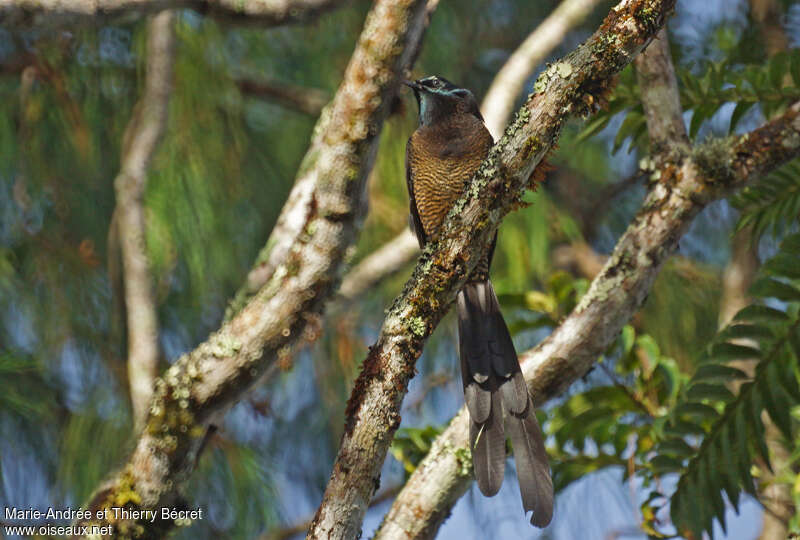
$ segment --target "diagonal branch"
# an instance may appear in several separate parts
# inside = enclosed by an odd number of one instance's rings
[[[301,232],[270,280],[239,313],[190,353],[183,355],[157,382],[146,425],[126,465],[96,492],[89,507],[93,510],[114,506],[140,511],[180,504],[178,488],[192,471],[211,416],[221,412],[236,401],[283,355],[290,354],[305,332],[319,318],[326,301],[332,294],[348,248],[352,245],[364,212],[363,198],[366,179],[374,161],[380,129],[389,112],[390,99],[396,94],[400,73],[407,68],[426,25],[425,0],[378,0],[371,10],[338,92],[319,120],[297,180],[310,179],[310,196],[302,214]],[[118,521],[111,512],[98,522],[113,525],[115,534],[124,536],[140,530],[142,537],[159,537],[175,525],[172,520]]]
[[[120,172],[114,182],[117,204],[112,222],[120,245],[128,340],[128,374],[135,429],[138,433],[142,428],[153,391],[153,384],[158,372],[158,322],[152,282],[146,249],[145,219],[143,202],[148,170],[158,143],[164,132],[167,120],[175,49],[174,12],[165,11],[153,17],[148,26],[147,61],[144,92],[135,107],[124,136]]]
[[[483,101],[481,109],[488,129],[495,138],[501,135],[513,111],[516,99],[522,92],[526,81],[533,72],[564,39],[568,32],[583,22],[601,0],[564,0],[525,40],[512,54],[495,77]]]
[[[366,507],[376,487],[391,439],[400,422],[399,410],[417,359],[426,340],[446,312],[469,275],[484,254],[501,220],[519,200],[535,167],[552,148],[570,114],[588,112],[587,105],[603,98],[612,76],[629,63],[655,34],[674,5],[674,0],[623,0],[611,12],[599,30],[583,45],[544,72],[530,97],[502,138],[494,147],[465,192],[446,218],[440,239],[426,248],[411,278],[388,312],[376,344],[371,347],[348,403],[344,435],[323,500],[308,534],[309,538],[354,538],[358,536]]]
[[[652,187],[639,212],[618,242],[610,258],[576,308],[551,335],[536,347],[520,356],[523,372],[537,406],[563,392],[575,381],[586,373],[644,301],[660,268],[677,247],[678,242],[692,220],[707,204],[754,181],[763,174],[800,155],[800,102],[779,118],[748,134],[731,140],[711,142],[679,157],[677,162],[663,164],[660,181]],[[375,539],[431,538],[455,503],[472,483],[472,470],[468,447],[468,415],[463,407],[436,441],[410,478],[394,503]]]
[[[266,27],[308,22],[344,4],[349,0],[0,0],[0,26],[20,29],[36,27],[53,29],[81,25],[98,25],[107,24],[125,15],[144,16],[168,9],[190,8],[202,14],[206,14],[238,24],[251,24]]]

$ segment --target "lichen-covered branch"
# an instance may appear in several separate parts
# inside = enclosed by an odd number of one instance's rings
[[[664,164],[659,181],[653,185],[639,212],[618,242],[610,258],[576,308],[551,335],[536,347],[520,356],[523,372],[537,406],[562,393],[588,371],[645,299],[661,266],[675,250],[679,240],[691,221],[707,204],[755,180],[765,173],[800,155],[800,103],[790,108],[783,116],[748,134],[729,140],[713,141],[681,156],[677,162]],[[468,447],[468,415],[463,407],[434,443],[395,501],[376,536],[375,540],[431,538],[456,502],[472,483],[472,470]]]
[[[495,138],[501,135],[514,109],[515,102],[522,91],[525,83],[533,72],[564,39],[568,32],[581,23],[601,1],[597,0],[564,0],[526,39],[512,54],[495,77],[485,96],[481,109],[488,129]]]
[[[449,308],[457,292],[483,255],[500,221],[519,200],[535,167],[553,147],[563,125],[571,115],[589,112],[590,106],[604,98],[613,75],[630,62],[655,34],[674,5],[673,0],[624,0],[613,9],[600,29],[583,45],[544,72],[535,86],[535,90],[489,155],[445,221],[440,239],[427,247],[403,292],[389,310],[376,344],[371,347],[347,405],[344,435],[323,500],[308,534],[309,538],[354,538],[358,536],[366,507],[379,481],[379,474],[393,434],[400,422],[399,410],[425,341]]]
[[[167,9],[190,8],[202,14],[206,14],[235,23],[260,25],[265,27],[307,22],[346,3],[349,0],[0,0],[0,26],[8,28],[50,28],[105,24],[125,15],[143,16]]]
[[[115,230],[120,248],[128,347],[128,375],[135,428],[137,432],[142,428],[149,406],[158,369],[158,322],[152,280],[147,257],[144,208],[143,201],[149,165],[166,126],[173,68],[175,43],[174,12],[165,11],[153,17],[148,26],[146,70],[144,91],[135,107],[124,136],[120,171],[114,182],[116,194]]]
[[[282,356],[290,354],[321,314],[325,301],[332,295],[348,248],[352,245],[364,213],[365,184],[377,149],[377,138],[398,86],[398,81],[422,35],[425,19],[425,0],[378,0],[371,10],[340,87],[330,105],[323,111],[298,176],[312,179],[308,202],[302,214],[301,234],[265,286],[241,311],[197,348],[181,357],[157,382],[147,422],[126,465],[95,493],[90,506],[94,509],[113,506],[142,510],[180,504],[179,486],[192,471],[211,415],[221,412],[237,400]],[[158,537],[175,524],[171,521],[115,521],[110,513],[108,518],[118,536]]]

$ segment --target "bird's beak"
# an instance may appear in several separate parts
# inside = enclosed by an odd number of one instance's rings
[[[402,83],[407,86],[415,90],[420,90],[421,88],[419,84],[417,82],[408,80],[403,80]]]

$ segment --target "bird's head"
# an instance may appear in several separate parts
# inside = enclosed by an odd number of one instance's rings
[[[419,117],[421,125],[429,125],[455,114],[471,114],[482,120],[477,101],[470,90],[459,87],[439,76],[430,76],[414,81],[405,81],[403,82],[413,90],[419,106]]]

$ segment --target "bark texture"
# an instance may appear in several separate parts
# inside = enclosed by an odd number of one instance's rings
[[[175,40],[173,11],[165,11],[153,17],[148,26],[147,60],[144,92],[136,106],[125,132],[120,172],[114,181],[116,200],[113,234],[117,234],[121,253],[128,346],[128,375],[135,430],[140,431],[146,418],[158,369],[158,322],[152,281],[146,249],[146,231],[143,201],[149,166],[166,125],[173,69]]]
[[[715,141],[683,153],[672,162],[662,164],[660,180],[653,184],[640,210],[617,244],[611,256],[577,307],[552,334],[536,347],[519,357],[536,406],[560,394],[587,372],[643,302],[665,260],[676,250],[679,239],[692,220],[707,204],[755,180],[765,173],[800,154],[800,104],[795,104],[785,114],[751,133],[727,141]],[[434,444],[408,481],[391,508],[375,538],[380,539],[432,538],[458,498],[468,489],[472,481],[468,439],[468,414],[463,407]],[[676,111],[673,105],[662,112],[675,116]]]
[[[377,136],[388,113],[390,100],[397,90],[399,77],[408,64],[422,35],[426,13],[424,0],[378,0],[371,10],[340,87],[331,105],[323,112],[298,175],[299,180],[308,179],[309,195],[300,215],[302,235],[293,244],[265,287],[234,317],[193,351],[181,357],[157,382],[146,425],[127,464],[97,491],[89,507],[125,506],[136,511],[180,504],[179,487],[194,467],[196,455],[204,439],[209,418],[235,402],[282,356],[290,354],[293,347],[312,331],[324,305],[333,292],[348,248],[352,245],[364,211],[364,189],[377,147]],[[117,537],[160,537],[175,524],[171,521],[112,522]]]
[[[641,99],[647,122],[651,154],[661,161],[669,160],[672,155],[678,156],[688,148],[689,142],[683,119],[674,67],[671,58],[666,30],[662,29],[646,51],[634,61],[641,94]]]
[[[393,435],[400,422],[399,410],[425,341],[446,312],[468,276],[486,253],[486,248],[500,221],[519,200],[535,167],[552,148],[565,121],[573,114],[587,114],[593,104],[604,98],[613,75],[629,63],[657,32],[674,3],[670,0],[624,1],[613,9],[599,30],[582,46],[543,73],[535,87],[535,91],[496,145],[446,219],[439,240],[426,248],[401,296],[395,300],[385,320],[376,344],[371,347],[348,403],[344,435],[323,500],[307,538],[358,538],[366,506],[379,482],[379,474]]]
[[[106,24],[124,15],[135,15],[142,16],[168,9],[190,8],[198,12],[240,24],[253,24],[267,27],[287,24],[307,22],[346,3],[349,0],[0,0],[0,26],[11,28],[58,28],[88,25]]]

